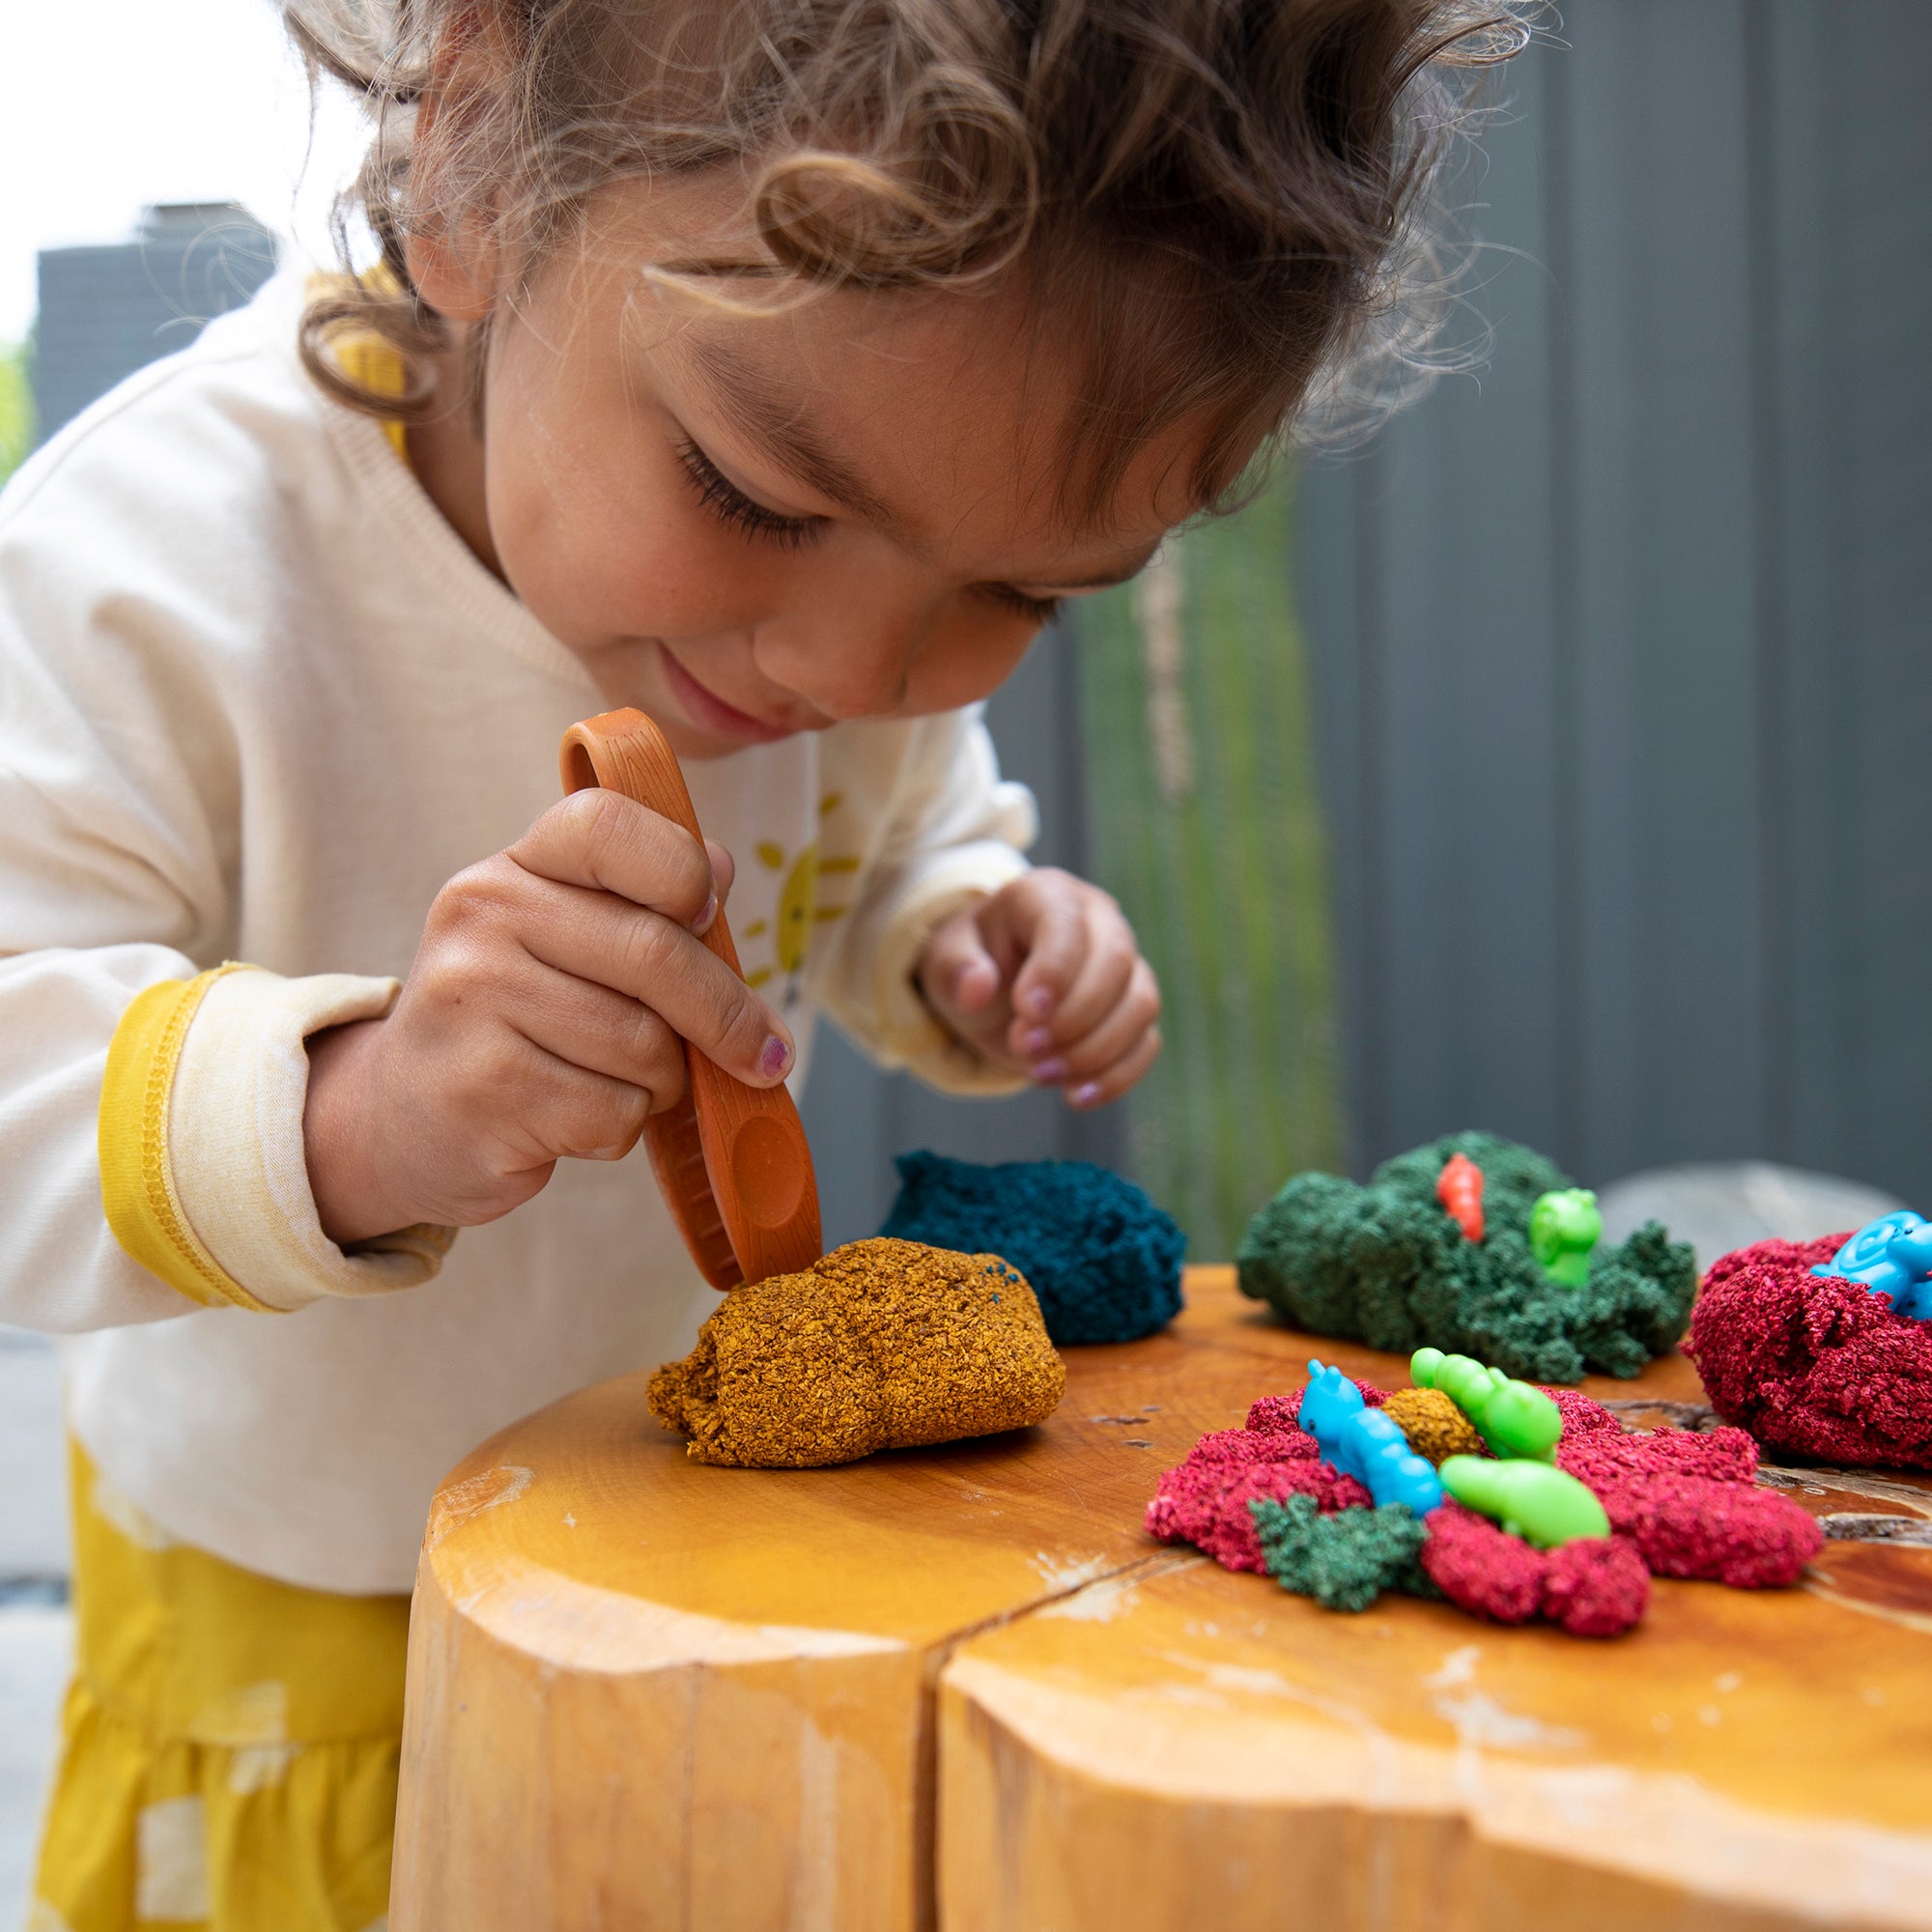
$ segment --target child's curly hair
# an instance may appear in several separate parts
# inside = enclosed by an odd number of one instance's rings
[[[1446,285],[1430,243],[1431,204],[1448,142],[1469,116],[1467,73],[1514,55],[1529,37],[1521,0],[283,0],[287,24],[309,63],[364,92],[380,131],[347,206],[365,213],[388,270],[312,301],[303,324],[303,358],[317,383],[347,405],[388,418],[417,419],[433,406],[423,361],[446,344],[446,326],[411,290],[403,241],[420,223],[456,235],[486,225],[511,300],[590,196],[614,181],[728,165],[740,171],[753,253],[639,265],[664,292],[739,310],[810,298],[818,289],[961,289],[1013,269],[1027,277],[1036,316],[1066,319],[1084,369],[1072,433],[1091,510],[1146,440],[1185,418],[1205,423],[1191,485],[1201,505],[1224,498],[1258,445],[1284,432],[1354,427],[1390,406],[1429,369]],[[412,169],[413,104],[479,35],[507,55],[435,118],[433,166]],[[416,376],[398,396],[371,395],[346,377],[327,345],[344,328],[375,331]]]

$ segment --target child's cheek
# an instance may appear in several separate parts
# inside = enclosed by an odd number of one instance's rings
[[[1017,666],[1039,628],[1026,619],[1003,612],[968,595],[956,599],[910,668],[903,709],[906,715],[927,715],[980,701],[994,693]]]
[[[680,638],[743,627],[760,615],[764,570],[741,541],[722,529],[679,490],[640,490],[635,478],[613,477],[610,488],[599,488],[594,477],[577,476],[549,491],[507,476],[501,493],[493,493],[492,526],[504,575],[522,601],[554,635],[570,643],[592,644],[638,637]]]

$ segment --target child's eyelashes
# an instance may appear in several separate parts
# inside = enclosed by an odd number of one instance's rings
[[[816,539],[824,523],[822,518],[785,516],[759,503],[730,482],[693,440],[686,437],[676,447],[682,469],[701,503],[720,521],[753,538],[796,550]]]
[[[1064,600],[1058,597],[1042,598],[1032,596],[1010,585],[997,582],[984,582],[973,587],[983,598],[1042,626],[1050,622],[1058,615]]]
[[[820,537],[826,518],[787,516],[759,503],[726,478],[695,441],[686,436],[676,444],[676,453],[685,476],[703,507],[719,521],[752,538],[789,550],[799,550]],[[1038,626],[1049,624],[1060,611],[1063,599],[1035,597],[1009,584],[990,582],[973,585],[974,594]]]

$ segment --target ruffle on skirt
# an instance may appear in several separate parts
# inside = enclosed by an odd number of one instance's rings
[[[78,1661],[64,1711],[62,1754],[47,1816],[27,1932],[380,1932],[384,1927],[399,1761],[409,1599],[340,1596],[285,1585],[172,1540],[100,1474],[76,1443],[71,1452],[75,1534],[74,1594]]]

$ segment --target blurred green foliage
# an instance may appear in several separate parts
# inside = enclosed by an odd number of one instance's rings
[[[4,483],[33,446],[34,415],[30,377],[30,352],[27,345],[0,345],[0,485]]]
[[[1293,484],[1285,472],[1237,517],[1201,522],[1171,542],[1172,566],[1078,607],[1079,660],[1095,874],[1125,909],[1163,985],[1165,1052],[1129,1104],[1133,1174],[1188,1232],[1192,1260],[1227,1260],[1248,1218],[1296,1170],[1341,1167],[1344,1137],[1327,843],[1318,793],[1308,661],[1291,584]]]

